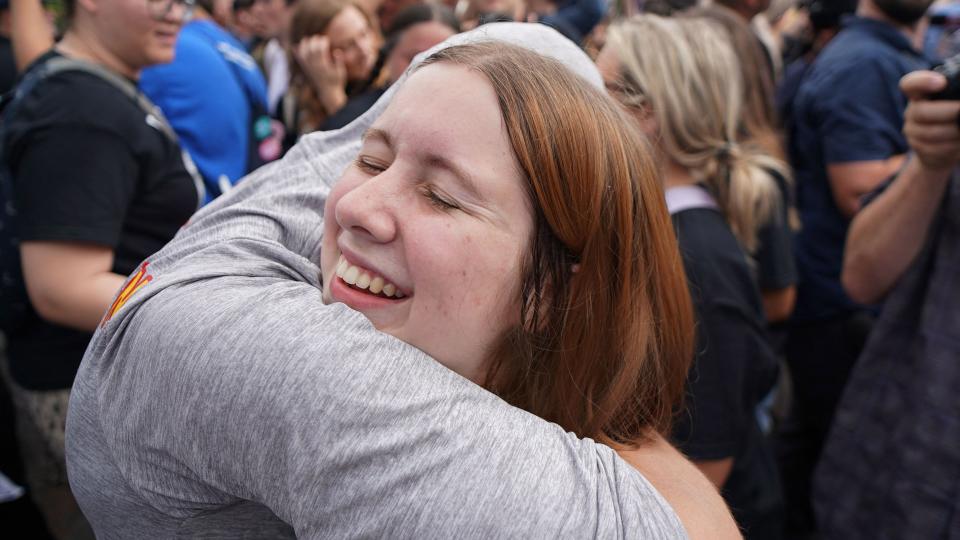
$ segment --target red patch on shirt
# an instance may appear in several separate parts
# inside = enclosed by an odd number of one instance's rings
[[[149,261],[143,263],[137,272],[128,280],[108,311],[101,324],[103,328],[111,319],[125,304],[132,295],[152,280],[152,275],[147,274],[147,268]]]

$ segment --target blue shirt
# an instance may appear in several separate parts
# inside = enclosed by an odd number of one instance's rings
[[[140,88],[162,110],[179,137],[182,147],[188,151],[204,179],[207,193],[205,204],[234,184],[247,173],[248,148],[251,131],[251,100],[257,100],[266,109],[266,83],[254,60],[236,39],[212,21],[198,19],[184,26],[178,38],[174,62],[142,70]]]
[[[846,20],[843,30],[834,38],[815,61],[800,86],[795,99],[790,134],[790,157],[795,170],[798,208],[803,225],[794,242],[800,281],[794,320],[800,322],[821,321],[845,315],[862,307],[850,300],[840,284],[844,247],[849,221],[837,207],[827,175],[827,165],[851,162],[883,160],[908,151],[908,145],[901,131],[906,100],[898,86],[900,78],[908,72],[929,66],[929,61],[913,48],[905,35],[889,24],[872,19],[853,17]]]

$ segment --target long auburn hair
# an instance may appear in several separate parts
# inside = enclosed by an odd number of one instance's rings
[[[769,153],[755,141],[741,139],[741,114],[745,107],[743,87],[738,58],[724,29],[715,22],[703,18],[638,15],[614,25],[609,31],[608,46],[613,47],[620,61],[624,103],[635,107],[649,108],[659,126],[658,143],[666,158],[689,170],[694,177],[704,182],[714,194],[726,221],[744,249],[751,254],[757,249],[757,229],[776,218],[778,205],[785,204],[771,170],[789,179],[789,172],[784,162]]]
[[[577,434],[613,444],[638,445],[652,429],[667,434],[675,408],[680,404],[693,351],[693,312],[683,269],[651,147],[616,103],[559,63],[519,47],[496,41],[449,47],[429,57],[421,66],[443,61],[463,65],[484,75],[495,89],[504,125],[534,209],[534,227],[520,277],[521,326],[508,332],[493,352],[485,386],[513,404]]]

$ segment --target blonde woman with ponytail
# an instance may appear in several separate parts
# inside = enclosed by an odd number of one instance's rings
[[[697,353],[688,379],[686,408],[677,415],[674,441],[722,491],[747,538],[779,538],[782,508],[779,483],[773,457],[755,416],[756,406],[772,388],[777,374],[777,362],[766,336],[763,308],[750,258],[760,247],[758,231],[783,217],[784,199],[771,170],[786,177],[786,165],[757,146],[738,141],[744,93],[740,67],[728,34],[714,22],[697,18],[666,18],[644,14],[614,25],[597,61],[609,91],[626,107],[653,143],[660,156],[666,194],[697,315]]]

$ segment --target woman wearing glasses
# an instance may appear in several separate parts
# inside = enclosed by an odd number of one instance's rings
[[[177,35],[190,5],[180,0],[95,0],[88,2],[66,1],[68,24],[63,40],[28,67],[16,99],[5,108],[3,122],[4,192],[17,215],[3,215],[4,231],[14,230],[19,247],[1,256],[4,273],[13,276],[22,261],[22,279],[17,282],[24,308],[5,320],[10,374],[30,489],[46,514],[51,531],[59,538],[70,537],[85,526],[79,511],[68,512],[53,501],[70,499],[64,464],[64,427],[69,391],[88,341],[127,275],[148,255],[167,243],[198,207],[198,188],[178,144],[162,118],[135,89],[134,82],[143,67],[172,60]],[[5,309],[14,310],[14,302],[5,302]]]
[[[287,129],[288,145],[292,145],[301,135],[318,130],[326,118],[340,110],[370,76],[377,58],[377,53],[381,40],[379,33],[374,29],[368,16],[357,3],[350,0],[303,0],[298,3],[291,20],[289,62],[291,73],[290,87],[280,106],[280,115]]]

